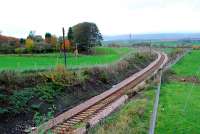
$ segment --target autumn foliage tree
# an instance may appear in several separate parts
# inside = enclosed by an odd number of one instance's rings
[[[57,38],[54,34],[52,37],[51,35],[50,45],[51,43],[52,47],[56,47],[57,43]]]
[[[34,43],[32,39],[31,38],[27,38],[25,42],[25,47],[29,52],[32,51],[33,47],[34,47]]]
[[[63,49],[69,50],[71,46],[70,41],[66,39],[65,40],[65,47],[63,43],[62,42],[61,49],[63,51],[65,50]]]

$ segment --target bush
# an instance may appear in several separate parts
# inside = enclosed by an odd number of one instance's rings
[[[33,53],[46,53],[55,52],[56,50],[57,49],[50,44],[48,44],[44,42],[39,42],[38,44],[37,42],[32,50]]]
[[[108,47],[112,47],[119,48],[120,46],[121,45],[114,43],[110,43],[112,44],[108,44]]]
[[[2,115],[8,113],[8,109],[6,108],[4,108],[0,107],[0,115]]]
[[[26,49],[24,48],[16,48],[15,51],[16,54],[21,54],[26,53]]]
[[[40,113],[38,112],[37,111],[34,115],[33,119],[36,125],[37,126],[38,126],[44,122],[45,122],[44,116]]]
[[[40,99],[49,103],[52,103],[54,101],[54,97],[60,92],[59,89],[55,89],[53,84],[47,84],[43,85],[39,85],[35,87],[34,91],[36,94],[36,96],[40,98]]]
[[[55,109],[54,105],[50,108],[49,109],[49,113],[48,111],[47,115],[44,115],[38,112],[35,113],[33,119],[36,125],[37,126],[38,126],[52,118],[53,118],[54,112],[55,114]]]
[[[0,44],[0,53],[5,54],[14,53],[15,51],[14,52],[15,48],[15,47],[8,44],[9,43],[3,43],[5,44]]]
[[[8,86],[6,87],[16,85],[17,82],[18,84],[19,77],[20,77],[18,73],[14,71],[2,71],[0,74],[0,84],[3,85]]]
[[[41,104],[32,104],[31,107],[31,109],[36,110],[36,111],[40,109]]]
[[[14,91],[13,95],[11,96],[10,96],[9,100],[11,107],[11,111],[15,113],[19,113],[25,109],[27,105],[27,103],[33,96],[33,91],[30,89],[26,89],[24,90],[18,91]]]

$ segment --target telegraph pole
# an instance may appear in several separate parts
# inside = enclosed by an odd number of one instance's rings
[[[129,42],[131,45],[132,37],[131,32],[129,35]]]
[[[152,43],[150,39],[150,57],[152,54]]]
[[[64,60],[65,68],[67,64],[66,63],[66,49],[65,44],[66,46],[65,41],[65,31],[63,26],[62,30],[63,34],[63,42],[64,48],[63,46],[64,50],[63,49],[64,56]]]

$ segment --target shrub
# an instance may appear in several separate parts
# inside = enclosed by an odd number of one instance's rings
[[[13,53],[14,53],[15,47],[10,45],[11,44],[5,43],[1,44],[0,45],[0,53],[4,54]]]
[[[33,96],[33,91],[30,89],[26,89],[24,90],[18,91],[14,91],[14,92],[12,96],[10,96],[9,100],[11,107],[11,111],[15,113],[19,113],[26,108],[27,104],[27,103]]]
[[[81,82],[85,79],[84,77],[80,77],[80,75],[78,73],[67,70],[63,67],[63,66],[59,65],[54,69],[56,70],[50,70],[52,71],[48,72],[42,74],[45,79],[46,77],[46,81],[51,82],[56,85],[63,86],[61,87],[71,86],[77,84]]]
[[[39,109],[41,105],[42,104],[32,104],[31,107],[32,109],[38,111],[36,110],[40,110]]]
[[[45,101],[49,103],[52,103],[54,101],[54,97],[62,92],[62,88],[63,90],[62,86],[58,86],[53,84],[54,83],[45,83],[47,84],[37,85],[34,89],[35,96],[41,100]]]
[[[55,109],[54,105],[50,108],[49,109],[49,113],[48,111],[47,115],[42,114],[38,112],[35,113],[33,119],[36,125],[37,126],[38,126],[52,118],[53,118],[54,112],[55,114]]]
[[[35,87],[34,92],[35,92],[37,97],[38,97],[42,100],[47,102],[52,103],[56,94],[56,91],[54,89],[52,84],[47,84],[43,85],[39,85]]]
[[[20,54],[22,54],[26,52],[26,49],[24,48],[16,48],[15,51],[15,53]]]
[[[0,84],[8,86],[12,85],[16,85],[17,82],[19,77],[20,77],[18,73],[14,71],[2,71],[0,74]]]
[[[4,108],[0,107],[0,115],[2,115],[8,113],[8,109],[6,108]]]
[[[44,122],[45,122],[44,116],[40,113],[38,112],[37,111],[34,115],[33,119],[36,125],[37,126],[38,126]]]
[[[34,48],[34,43],[32,39],[28,38],[27,40],[26,38],[25,44],[25,48],[26,48],[28,52],[32,52],[33,46]]]

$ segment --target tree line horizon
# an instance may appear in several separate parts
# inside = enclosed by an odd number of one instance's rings
[[[91,22],[82,22],[68,28],[68,30],[67,34],[64,38],[64,42],[62,36],[58,37],[49,32],[46,32],[44,38],[40,35],[35,35],[35,31],[30,31],[29,35],[25,38],[20,38],[20,39],[12,37],[8,37],[1,35],[0,36],[0,53],[14,53],[18,54],[29,53],[42,53],[57,52],[62,51],[65,47],[67,51],[71,51],[72,52],[76,49],[80,52],[84,52],[90,53],[91,48],[97,46],[101,46],[101,42],[103,38],[96,24]]]

